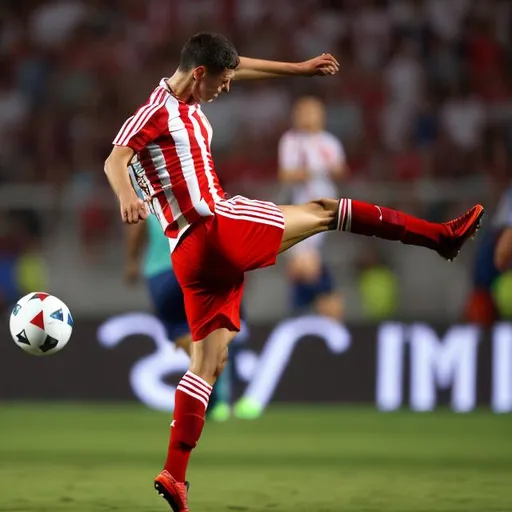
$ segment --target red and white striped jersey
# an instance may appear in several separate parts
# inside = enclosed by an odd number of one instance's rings
[[[215,204],[224,199],[224,194],[215,171],[210,147],[213,131],[199,104],[187,104],[172,94],[164,78],[145,103],[126,121],[113,141],[113,145],[126,146],[134,150],[135,154],[131,164],[137,183],[145,198],[151,198],[150,203],[153,212],[157,217],[165,233],[171,240],[171,250],[175,247],[179,239],[189,227],[201,218],[215,214]]]

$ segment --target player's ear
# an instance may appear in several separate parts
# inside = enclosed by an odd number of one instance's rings
[[[205,76],[206,72],[206,70],[204,66],[197,66],[193,71],[193,77],[196,81],[201,79]]]

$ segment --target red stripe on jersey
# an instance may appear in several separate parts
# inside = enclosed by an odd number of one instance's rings
[[[171,225],[174,221],[173,216],[169,205],[165,197],[165,194],[161,193],[162,186],[156,169],[147,146],[140,151],[139,158],[140,163],[144,169],[147,177],[155,193],[154,198],[157,199],[166,220]]]
[[[189,224],[198,219],[199,217],[190,214],[195,210],[189,193],[180,159],[178,155],[176,144],[168,128],[165,135],[172,142],[161,148],[164,159],[166,168],[169,174],[169,179],[171,186],[172,193],[175,198],[181,213]],[[181,110],[182,102],[178,103],[178,110],[181,119]]]
[[[188,115],[189,109],[188,105],[180,103],[179,107],[180,117],[187,131],[190,145],[190,150],[194,167],[194,171],[198,181],[199,188],[201,195],[210,206],[214,203],[205,172],[205,164],[201,150],[197,140],[196,134],[191,120]],[[192,210],[195,211],[190,195],[187,188],[187,199],[190,205],[186,211]]]
[[[223,199],[224,195],[216,174],[214,171],[214,166],[213,159],[211,155],[211,151],[208,132],[206,128],[203,120],[196,109],[192,116],[196,119],[200,128],[201,134],[204,140],[207,150],[207,156],[209,165],[211,170],[212,170],[211,174],[212,176],[213,186],[218,195]]]
[[[144,125],[151,116],[165,103],[167,91],[162,88],[157,88],[146,103],[139,108],[135,115],[127,120],[119,132],[114,141],[114,145],[126,145],[129,141]]]

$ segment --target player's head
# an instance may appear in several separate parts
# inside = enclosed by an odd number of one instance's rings
[[[229,91],[231,80],[239,63],[238,52],[232,43],[225,37],[219,34],[204,32],[193,35],[182,48],[178,71],[191,74],[194,81],[193,94],[197,101],[213,101],[220,93]]]
[[[323,103],[317,98],[310,96],[306,96],[298,99],[293,106],[292,120],[294,128],[298,130],[314,132],[323,130],[325,126],[325,109]]]

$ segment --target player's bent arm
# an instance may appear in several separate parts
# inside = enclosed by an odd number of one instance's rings
[[[127,227],[125,253],[127,262],[139,264],[147,241],[147,230],[146,223],[139,223]]]
[[[498,240],[495,250],[494,259],[496,267],[501,271],[504,271],[512,267],[512,227],[509,227],[502,232]]]
[[[134,192],[129,175],[128,166],[133,156],[134,152],[131,148],[122,146],[114,146],[110,154],[105,162],[104,170],[106,175],[113,190],[117,197],[120,197]]]
[[[240,62],[235,71],[234,80],[252,80],[270,78],[276,78],[290,76],[304,76],[331,75],[339,71],[339,64],[335,58],[329,54],[324,54],[304,62],[283,62],[245,57],[240,57]]]
[[[134,152],[131,148],[122,146],[115,146],[105,163],[104,169],[111,187],[119,199],[122,218],[123,222],[132,223],[136,223],[148,217],[148,211],[143,200],[138,197],[133,188],[128,171],[128,165],[133,156]]]

